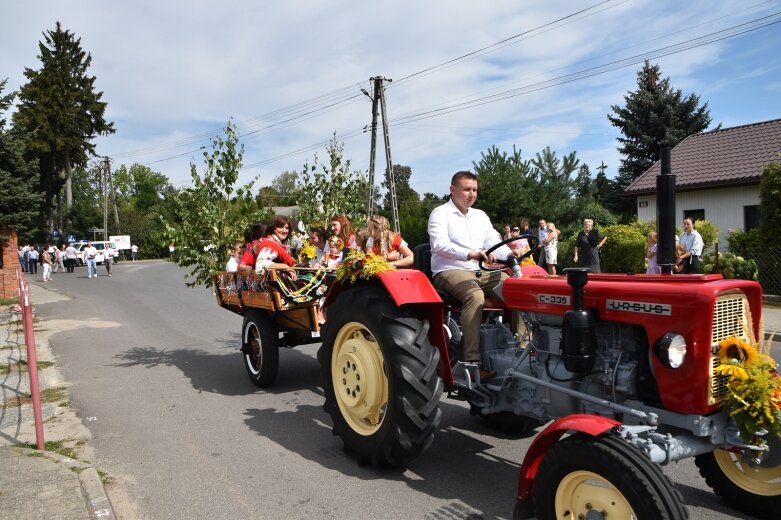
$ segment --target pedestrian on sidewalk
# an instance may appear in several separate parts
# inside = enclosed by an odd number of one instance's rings
[[[38,263],[39,255],[37,247],[31,247],[28,257],[28,274],[37,274],[38,270]]]
[[[131,260],[133,261],[137,260],[138,252],[139,249],[137,245],[136,244],[132,244],[134,245],[131,245]]]

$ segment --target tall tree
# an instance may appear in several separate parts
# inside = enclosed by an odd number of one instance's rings
[[[95,77],[87,74],[93,58],[81,48],[81,40],[69,31],[63,29],[58,21],[54,30],[44,33],[44,41],[39,43],[41,67],[38,71],[26,67],[24,74],[29,81],[20,89],[20,104],[14,116],[14,123],[33,135],[32,149],[39,155],[42,175],[41,183],[46,195],[45,201],[49,228],[55,227],[51,210],[54,197],[58,195],[64,180],[66,210],[70,210],[73,201],[72,188],[72,170],[74,166],[85,166],[89,156],[95,154],[94,139],[99,135],[111,134],[115,131],[112,123],[107,121],[104,116],[107,104],[101,100],[103,93],[95,90]],[[59,175],[64,171],[64,179]]]
[[[409,166],[393,165],[394,186],[397,200],[397,207],[400,213],[408,214],[409,212],[417,210],[420,200],[419,194],[411,187],[410,182],[412,171]],[[380,185],[386,190],[383,196],[383,201],[382,206],[385,212],[392,215],[388,177],[386,177]]]
[[[243,238],[243,233],[250,223],[265,216],[252,193],[254,181],[240,187],[235,187],[243,158],[243,146],[239,145],[237,132],[233,123],[229,121],[225,129],[225,138],[217,137],[212,140],[212,153],[203,152],[205,167],[201,176],[195,164],[191,162],[191,176],[193,185],[178,192],[177,196],[169,199],[172,205],[172,218],[165,220],[167,236],[176,246],[176,260],[179,265],[192,268],[186,275],[188,286],[204,285],[210,287],[213,283],[213,275],[223,270],[232,250],[234,241]]]
[[[277,197],[275,205],[284,206],[291,206],[296,204],[298,200],[298,189],[297,187],[298,173],[294,171],[285,171],[272,180],[271,187],[276,191]]]
[[[28,137],[21,131],[6,129],[4,115],[14,99],[15,93],[2,95],[7,81],[3,79],[0,83],[0,242],[7,239],[3,234],[5,228],[14,228],[21,240],[30,240],[30,232],[34,231],[36,219],[43,195],[38,191],[38,161],[26,159],[25,155],[29,141]]]
[[[542,152],[538,152],[530,162],[533,167],[534,176],[538,181],[538,186],[534,193],[533,204],[529,208],[528,216],[534,219],[541,217],[561,225],[577,220],[578,216],[588,204],[593,201],[588,186],[590,180],[588,168],[581,168],[577,157],[574,151],[560,158],[547,146]]]
[[[351,161],[344,158],[344,144],[337,142],[335,134],[326,148],[328,162],[320,163],[316,154],[312,163],[306,162],[298,182],[301,195],[297,217],[307,225],[326,225],[328,219],[335,214],[345,214],[352,222],[359,222],[366,218],[366,205],[368,194],[368,175],[364,172],[350,169]]]
[[[659,65],[651,65],[647,60],[637,75],[637,90],[625,95],[625,107],[611,106],[612,113],[607,116],[612,125],[620,129],[623,136],[618,138],[620,152],[623,156],[616,180],[618,188],[623,191],[659,158],[659,150],[662,145],[674,146],[688,136],[705,130],[711,122],[710,114],[707,103],[700,106],[700,97],[694,94],[684,96],[681,90],[672,88],[669,77],[662,79]],[[621,211],[634,211],[634,200],[623,198]]]
[[[486,212],[497,225],[517,221],[520,216],[527,215],[530,208],[534,206],[533,195],[536,191],[537,181],[530,162],[522,159],[521,150],[514,147],[512,153],[502,152],[495,146],[491,146],[486,152],[482,152],[480,161],[472,164],[479,179],[479,186],[476,206]]]

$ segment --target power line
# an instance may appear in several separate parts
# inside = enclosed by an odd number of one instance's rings
[[[588,68],[547,80],[508,90],[492,95],[400,117],[390,121],[390,126],[397,126],[501,101],[514,97],[589,78],[641,63],[647,60],[664,57],[707,45],[761,29],[781,22],[781,11],[770,15],[678,43],[597,66]],[[326,141],[259,161],[242,167],[244,169],[260,166],[316,149],[330,142]],[[365,129],[354,129],[335,137],[340,140],[350,139],[362,133]]]

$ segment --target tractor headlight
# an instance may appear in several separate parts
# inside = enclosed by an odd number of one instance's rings
[[[675,333],[667,333],[654,344],[654,352],[665,367],[672,368],[679,368],[683,363],[687,349],[686,340],[682,335]]]

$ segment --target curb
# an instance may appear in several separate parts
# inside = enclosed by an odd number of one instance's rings
[[[106,492],[99,474],[95,468],[88,464],[79,460],[69,458],[53,452],[37,452],[37,450],[28,449],[28,451],[35,453],[40,453],[54,462],[62,464],[76,473],[81,486],[82,491],[86,499],[91,520],[116,520],[117,518]]]

